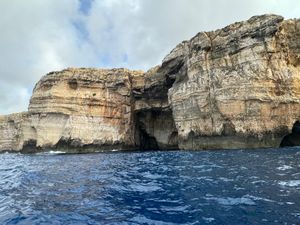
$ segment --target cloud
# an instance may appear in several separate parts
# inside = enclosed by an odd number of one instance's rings
[[[165,55],[178,43],[193,36],[200,31],[212,30],[220,28],[234,22],[247,19],[254,15],[268,13],[275,13],[282,14],[287,17],[292,17],[292,10],[297,4],[297,0],[288,1],[284,0],[268,0],[264,1],[258,0],[247,1],[233,0],[188,0],[190,1],[178,0],[103,0],[93,2],[89,15],[85,21],[91,43],[98,50],[98,54],[106,56],[109,66],[126,66],[131,68],[146,69],[160,62]],[[122,61],[124,55],[127,55],[127,62]],[[293,10],[299,13],[299,10]]]
[[[147,69],[159,63],[167,53],[181,41],[190,38],[200,31],[213,30],[224,26],[233,22],[247,19],[255,14],[272,13],[280,14],[288,18],[300,16],[300,7],[297,0],[254,0],[250,1],[230,0],[105,0],[27,0],[0,0],[0,33],[0,114],[26,110],[27,108],[32,88],[42,75],[50,71],[62,69],[66,67],[127,67],[133,69]]]
[[[76,28],[73,24],[81,19],[81,13],[78,11],[79,7],[79,2],[66,0],[44,0],[46,1],[32,0],[27,1],[19,0],[0,0],[0,7],[1,11],[0,16],[0,50],[0,78],[1,84],[0,95],[1,99],[0,104],[0,113],[4,114],[27,109],[32,89],[31,89],[41,76],[50,71],[62,69],[69,66],[82,66],[96,59],[90,46],[83,41],[81,41]]]

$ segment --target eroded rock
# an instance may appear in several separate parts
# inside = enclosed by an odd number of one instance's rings
[[[232,24],[222,29],[210,32],[200,32],[190,40],[179,43],[164,59],[161,65],[155,67],[146,72],[123,69],[106,69],[70,68],[62,71],[49,73],[38,82],[34,89],[28,112],[0,117],[0,151],[42,151],[46,149],[62,149],[69,152],[84,152],[115,149],[211,149],[275,147],[279,146],[284,136],[291,132],[293,126],[300,118],[300,20],[283,20],[282,16],[272,15],[254,16],[246,21]],[[294,137],[294,131],[282,142],[296,144],[290,137]]]
[[[132,120],[133,102],[132,90],[134,85],[139,85],[139,77],[145,74],[141,71],[132,71],[125,69],[114,69],[110,70],[100,69],[75,69],[71,68],[62,71],[49,73],[40,80],[35,87],[30,101],[28,113],[23,116],[21,121],[17,118],[14,123],[9,123],[3,122],[5,129],[1,129],[0,133],[4,136],[8,133],[8,138],[0,146],[1,150],[22,150],[29,151],[26,149],[37,150],[51,148],[57,148],[69,151],[81,151],[84,149],[92,150],[111,149],[130,149],[135,148],[134,132],[135,125]],[[9,122],[15,116],[10,116],[6,118]],[[10,144],[7,140],[14,140]]]
[[[247,21],[233,24],[213,32],[201,32],[189,41],[178,46],[166,58],[162,66],[167,65],[177,59],[184,62],[179,73],[175,75],[179,79],[169,90],[169,99],[179,137],[179,148],[184,149],[208,149],[274,147],[279,145],[282,138],[286,132],[292,128],[294,122],[299,118],[300,101],[300,68],[298,62],[300,47],[300,20],[290,20],[284,21],[282,17],[274,15],[255,16]]]

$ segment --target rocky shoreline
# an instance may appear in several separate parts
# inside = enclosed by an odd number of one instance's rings
[[[185,149],[190,150],[213,149],[258,148],[299,145],[298,135],[290,134],[300,118],[300,19],[284,20],[282,16],[272,15],[253,16],[247,21],[232,24],[224,28],[210,32],[201,32],[191,39],[176,46],[164,59],[161,65],[155,67],[146,72],[123,69],[110,69],[70,68],[45,75],[35,86],[27,112],[13,114],[0,117],[0,151],[37,152],[47,149],[55,149],[70,152],[91,152],[99,150],[144,150]]]

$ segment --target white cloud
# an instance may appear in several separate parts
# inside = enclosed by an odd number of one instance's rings
[[[300,6],[297,0],[254,0],[250,1],[230,0],[94,0],[88,13],[80,12],[80,0],[0,0],[0,7],[0,100],[0,114],[26,110],[28,103],[31,89],[39,78],[47,72],[73,66],[84,67],[128,67],[132,69],[146,69],[161,62],[162,58],[178,43],[195,35],[198,31],[213,30],[233,22],[247,19],[255,14],[272,13],[281,14],[287,18],[300,17]]]
[[[293,17],[292,9],[299,14],[299,10],[294,10],[297,5],[297,0],[254,0],[250,1],[230,0],[142,0],[103,0],[94,2],[89,16],[85,20],[90,36],[90,40],[93,46],[96,46],[98,53],[106,56],[109,60],[109,66],[126,66],[131,68],[146,69],[159,63],[166,54],[178,43],[185,39],[189,39],[200,31],[212,30],[217,29],[234,22],[247,19],[254,15],[268,13],[273,13],[282,14],[287,17]],[[129,57],[125,63],[123,60],[125,53]]]
[[[22,0],[0,0],[0,7],[1,11],[0,16],[0,80],[1,84],[0,95],[1,99],[0,104],[0,113],[4,114],[27,109],[28,104],[31,91],[29,88],[34,86],[41,76],[50,71],[62,69],[69,66],[82,66],[87,63],[86,59],[91,61],[95,58],[92,51],[86,49],[85,45],[80,45],[80,41],[75,28],[72,24],[75,21],[80,20],[81,15],[78,12],[79,2],[66,0],[47,0],[43,1],[37,0],[30,0],[26,1]],[[86,54],[88,58],[81,57]]]

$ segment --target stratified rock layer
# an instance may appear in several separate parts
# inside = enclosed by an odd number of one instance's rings
[[[25,113],[18,113],[5,116],[0,116],[0,151],[7,150],[14,151],[18,151],[22,149],[22,131],[23,125],[27,120],[27,113],[23,112]]]
[[[83,147],[89,145],[96,145],[97,147],[114,148],[131,148],[135,145],[133,137],[134,127],[132,119],[132,81],[135,77],[142,76],[144,72],[136,71],[131,71],[124,69],[114,69],[110,70],[98,69],[68,69],[63,71],[51,73],[42,78],[35,88],[29,106],[29,113],[34,114],[38,114],[35,119],[35,128],[37,132],[37,146],[50,146],[63,144],[66,146],[71,145],[77,147]]]
[[[252,17],[248,21],[235,23],[217,31],[199,33],[189,41],[182,42],[166,56],[161,65],[155,67],[146,72],[123,69],[67,69],[62,71],[49,73],[40,80],[34,89],[28,112],[0,117],[0,151],[39,151],[56,148],[71,152],[82,152],[115,149],[209,149],[277,147],[281,144],[300,143],[295,132],[289,135],[295,122],[300,119],[300,20],[283,20],[282,16],[270,15]],[[286,141],[281,142],[284,136]]]
[[[14,123],[10,122],[1,131],[5,137],[5,133],[9,133],[8,139],[16,140],[12,143],[6,142],[0,148],[6,150],[15,150],[30,149],[34,151],[41,149],[56,148],[71,151],[91,151],[105,149],[131,149],[135,147],[134,136],[133,111],[132,85],[139,85],[140,79],[144,73],[140,71],[130,71],[126,69],[114,69],[110,70],[100,69],[74,69],[70,68],[62,71],[49,73],[40,80],[35,87],[30,101],[28,113],[24,115],[22,119],[17,118]],[[13,116],[3,118],[3,121],[11,121]],[[16,139],[17,133],[20,133],[17,141]]]
[[[294,122],[300,118],[300,60],[299,56],[300,50],[300,20],[283,21],[283,17],[272,15],[253,17],[245,22],[239,22],[213,32],[203,32],[198,34],[188,42],[184,42],[179,45],[164,59],[162,67],[172,64],[178,65],[176,75],[176,81],[169,91],[169,101],[171,105],[176,126],[180,140],[179,147],[185,149],[245,148],[268,147],[279,146],[282,136],[292,128]]]

